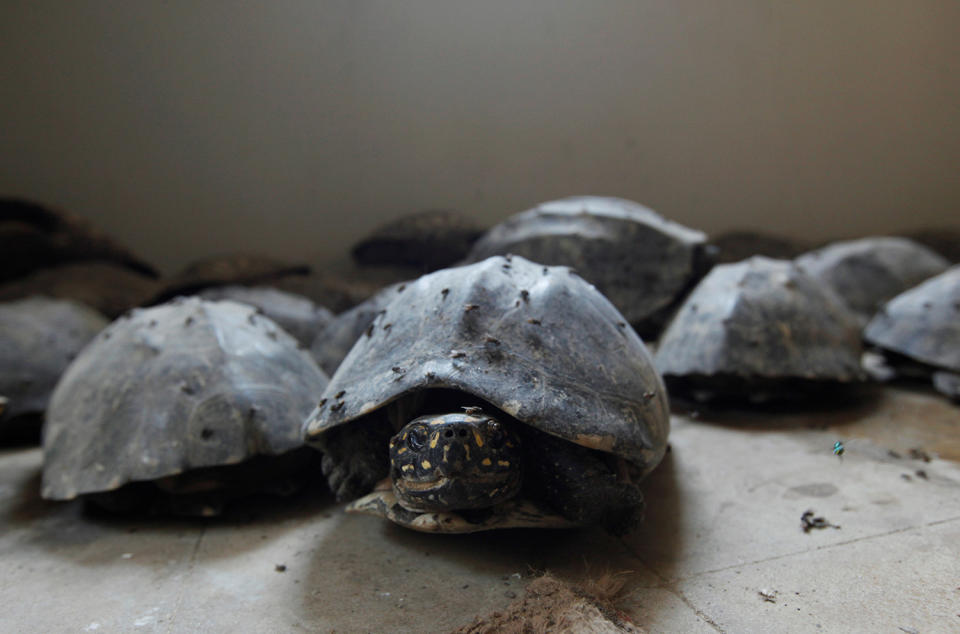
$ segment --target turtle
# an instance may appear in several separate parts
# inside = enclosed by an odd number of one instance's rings
[[[316,264],[312,273],[308,275],[288,276],[270,283],[277,288],[304,296],[338,314],[346,311],[362,303],[387,286],[404,281],[417,276],[423,272],[400,267],[360,267],[347,257],[336,257]]]
[[[354,245],[351,252],[356,263],[362,266],[388,266],[411,267],[422,272],[429,272],[454,264],[465,257],[473,244],[484,230],[461,214],[451,210],[427,210],[401,216],[376,228],[367,236]]]
[[[269,256],[250,253],[228,253],[203,258],[188,265],[171,279],[167,280],[154,299],[154,303],[161,303],[180,295],[191,295],[209,287],[229,285],[256,285],[269,284],[274,285],[277,281],[290,276],[298,277],[307,275],[312,271],[308,265],[290,262]]]
[[[805,273],[791,261],[756,256],[739,263],[717,265],[690,294],[663,333],[656,351],[655,362],[672,394],[700,401],[782,402],[835,391],[835,387],[857,384],[866,379],[860,364],[861,347],[859,322],[835,293]]]
[[[0,303],[0,394],[8,400],[0,415],[0,435],[24,440],[36,438],[41,419],[58,379],[73,359],[94,336],[107,326],[109,320],[91,308],[76,302],[40,296],[35,296],[15,301]]]
[[[882,350],[888,362],[897,373],[904,376],[914,375],[931,380],[935,389],[955,400],[960,400],[960,265],[956,265],[891,299],[873,318],[863,330],[865,342]]]
[[[287,493],[308,474],[314,472],[315,451],[303,446],[301,424],[329,380],[289,334],[248,305],[227,301],[212,302],[191,296],[146,309],[136,309],[110,324],[84,349],[63,374],[51,398],[44,427],[42,497],[51,500],[69,500],[80,496],[109,511],[128,512],[148,511],[190,515],[216,515],[230,500],[254,492]]]
[[[953,264],[960,263],[960,230],[956,227],[938,226],[940,227],[927,227],[906,232],[905,236],[933,250]]]
[[[388,286],[358,305],[334,317],[317,335],[310,346],[311,353],[321,368],[327,373],[332,376],[355,343],[371,325],[376,316],[381,312],[386,304],[405,289],[407,283],[399,283]]]
[[[949,267],[949,261],[930,249],[914,241],[899,237],[869,237],[847,241],[835,242],[797,257],[795,261],[806,273],[830,286],[865,325],[881,305],[896,295],[928,278],[943,272]]]
[[[474,245],[466,261],[475,263],[492,255],[519,255],[542,264],[571,266],[606,295],[642,336],[655,336],[677,302],[710,267],[712,255],[703,233],[666,220],[655,212],[633,201],[612,197],[578,196],[543,203],[531,209],[514,215],[487,231]]]
[[[0,282],[15,279],[39,269],[75,261],[96,260],[107,261],[151,278],[155,278],[159,275],[154,267],[111,238],[92,227],[90,223],[69,212],[58,210],[27,200],[15,198],[0,198]]]
[[[436,271],[399,288],[345,358],[303,428],[307,442],[323,451],[322,469],[339,500],[354,500],[347,510],[377,515],[418,531],[453,533],[512,527],[567,527],[599,523],[614,535],[630,531],[640,519],[644,502],[637,484],[664,456],[669,428],[669,407],[664,386],[641,339],[611,303],[590,284],[566,267],[543,266],[519,257],[492,256],[482,262]]]
[[[803,240],[767,232],[747,229],[738,229],[726,232],[711,238],[710,243],[715,248],[716,258],[716,263],[732,263],[741,261],[756,255],[760,255],[776,259],[792,259],[813,248],[812,244]]]
[[[22,298],[37,294],[77,301],[93,308],[112,319],[135,307],[148,303],[161,286],[158,280],[112,262],[90,260],[67,263],[37,270],[25,276],[0,285],[0,302]]]
[[[323,330],[334,317],[330,311],[302,296],[267,286],[257,286],[251,287],[235,285],[208,288],[197,294],[201,298],[214,301],[229,300],[249,305],[259,309],[262,314],[274,321],[297,340],[304,347],[309,347],[319,332]]]

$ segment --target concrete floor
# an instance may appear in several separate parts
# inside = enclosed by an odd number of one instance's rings
[[[85,512],[80,503],[54,504],[38,500],[40,453],[37,449],[4,450],[0,460],[0,632],[266,632],[303,631],[443,632],[510,603],[537,571],[549,569],[561,578],[577,582],[606,572],[631,571],[616,606],[651,632],[959,632],[960,624],[960,409],[926,390],[889,388],[848,407],[804,414],[732,413],[675,417],[669,456],[647,482],[648,518],[638,534],[620,541],[597,531],[513,531],[461,536],[436,536],[413,533],[371,517],[347,515],[320,490],[285,501],[259,500],[236,507],[224,518],[202,521],[117,519]],[[840,527],[802,532],[800,517],[809,508]],[[842,460],[831,453],[835,439],[847,441]],[[932,456],[928,463],[908,453],[920,447]]]

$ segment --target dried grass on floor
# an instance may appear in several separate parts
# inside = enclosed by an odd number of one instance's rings
[[[507,608],[484,617],[478,617],[469,625],[455,630],[455,634],[537,634],[551,632],[571,632],[591,634],[624,633],[640,633],[645,631],[633,624],[613,607],[610,601],[622,588],[627,576],[623,573],[607,573],[585,584],[590,591],[565,583],[547,574],[532,581],[527,587],[524,597],[513,602]]]

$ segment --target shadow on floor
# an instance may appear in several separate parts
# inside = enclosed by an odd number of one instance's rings
[[[176,517],[144,514],[130,515],[112,514],[82,500],[53,502],[42,499],[40,495],[42,472],[38,466],[18,483],[14,483],[15,492],[0,511],[0,519],[9,531],[21,531],[28,544],[75,561],[93,565],[115,561],[117,548],[126,543],[131,550],[155,540],[165,543],[180,541],[199,544],[202,535],[212,536],[221,532],[262,531],[262,539],[275,539],[304,521],[314,518],[328,518],[339,509],[325,484],[319,481],[312,482],[296,493],[287,497],[259,494],[232,501],[218,517]],[[237,539],[233,551],[213,551],[221,556],[241,553],[244,549],[259,547],[259,539]]]
[[[822,395],[802,401],[779,402],[749,405],[739,402],[697,404],[681,401],[674,403],[673,412],[701,422],[716,424],[747,431],[783,431],[793,429],[822,429],[863,419],[878,410],[882,404],[884,394],[881,386],[872,383]]]
[[[610,536],[597,527],[567,530],[513,529],[458,535],[429,534],[412,531],[375,517],[348,514],[316,544],[312,564],[299,587],[303,589],[303,619],[323,627],[367,630],[416,628],[417,623],[434,622],[435,615],[418,620],[416,615],[440,605],[462,607],[441,618],[452,628],[470,622],[474,617],[503,607],[522,594],[524,585],[532,578],[546,571],[577,585],[607,573],[629,572],[649,585],[651,576],[640,559],[648,548],[656,548],[662,558],[679,546],[682,503],[670,498],[680,492],[674,481],[673,460],[668,456],[644,486],[648,502],[647,518],[637,537],[627,541]],[[389,602],[397,621],[378,621],[384,604]],[[644,535],[657,535],[656,543]]]

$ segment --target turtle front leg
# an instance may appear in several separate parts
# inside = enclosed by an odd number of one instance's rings
[[[566,518],[579,524],[600,524],[609,533],[619,536],[631,532],[642,519],[644,504],[642,493],[634,483],[620,479],[597,452],[536,431],[536,436],[525,443],[528,453],[525,463],[524,493],[530,497],[545,502]]]
[[[393,431],[389,422],[381,418],[375,417],[369,420],[333,428],[326,432],[316,443],[323,453],[321,464],[322,472],[338,501],[352,500],[370,492],[379,481],[387,477],[389,472],[389,462],[388,447]]]

